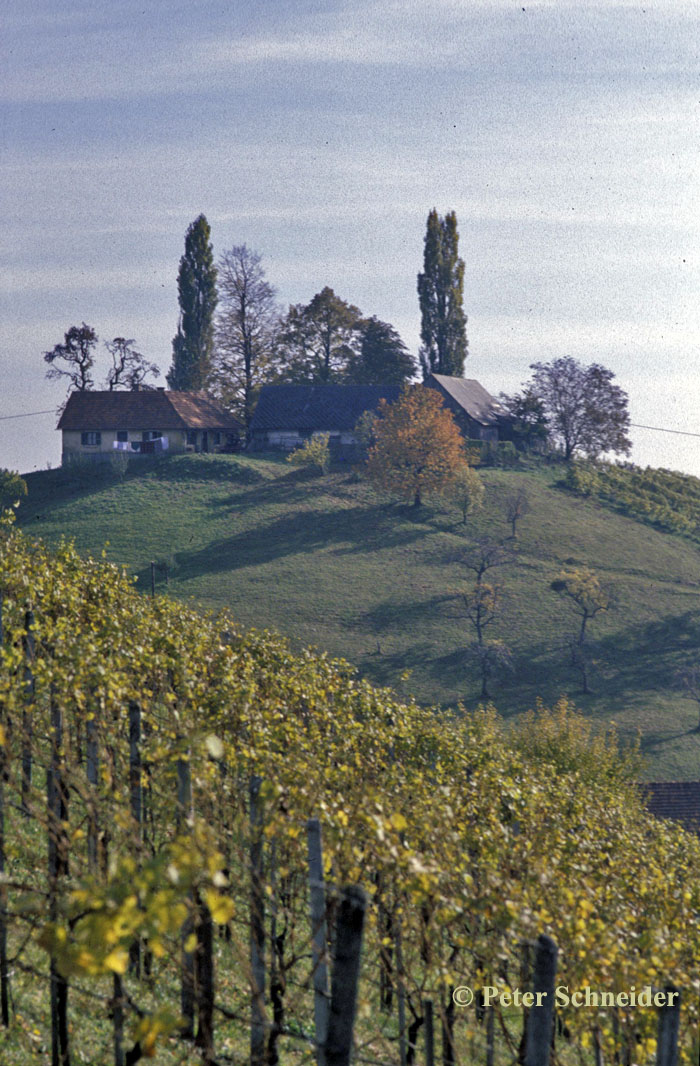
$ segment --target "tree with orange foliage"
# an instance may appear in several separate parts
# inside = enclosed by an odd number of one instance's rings
[[[424,493],[440,494],[446,490],[465,461],[463,442],[454,419],[437,392],[422,385],[406,385],[398,401],[390,404],[382,399],[373,426],[374,444],[368,455],[366,470],[371,481],[378,487],[390,493],[412,500],[415,507],[420,507]]]

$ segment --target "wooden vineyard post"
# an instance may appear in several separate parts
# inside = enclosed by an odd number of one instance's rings
[[[397,994],[399,1038],[399,1056],[400,1066],[406,1066],[407,1057],[406,1050],[406,1005],[405,976],[403,962],[401,920],[397,919],[395,931],[395,951],[397,974]]]
[[[135,701],[129,701],[129,771],[130,793],[130,807],[135,833],[135,848],[137,855],[137,865],[140,866],[142,845],[142,816],[143,812],[142,799],[141,732],[141,709],[139,703]],[[140,942],[138,938],[131,943],[129,951],[129,969],[135,976],[140,976],[141,949]]]
[[[678,1058],[678,1044],[680,1021],[680,992],[674,987],[668,984],[664,990],[667,994],[674,993],[673,1001],[659,1008],[657,1038],[656,1066],[677,1066]]]
[[[314,1013],[317,1066],[325,1066],[325,1045],[328,1031],[329,1001],[327,955],[326,903],[322,847],[321,827],[318,818],[310,818],[307,823],[307,835],[311,925],[312,935],[312,956],[314,996]]]
[[[97,871],[98,855],[97,788],[98,784],[99,766],[97,734],[97,722],[96,715],[90,714],[86,723],[86,742],[87,778],[90,786],[88,804],[88,824],[87,839],[88,861],[89,867],[92,873]]]
[[[600,1029],[597,1025],[593,1030],[594,1052],[594,1066],[604,1066],[602,1047],[601,1042],[601,1033]]]
[[[265,1059],[265,946],[264,917],[262,815],[260,797],[261,777],[255,774],[250,780],[249,791],[251,840],[250,845],[251,890],[250,905],[250,923],[251,1013],[250,1056],[251,1066],[263,1066]]]
[[[195,953],[186,946],[194,931],[194,897],[189,894],[190,912],[183,925],[181,936],[181,1013],[184,1020],[182,1035],[189,1037],[194,1036],[195,1007]],[[177,799],[177,816],[178,830],[183,832],[183,828],[192,817],[192,793],[190,755],[188,751],[185,756],[178,758],[177,767],[178,794]]]
[[[114,1066],[125,1066],[123,1043],[123,982],[120,974],[115,973],[113,976],[113,989],[112,1006],[113,1028]]]
[[[201,898],[198,891],[194,890],[188,894],[190,912],[182,927],[181,936],[181,1012],[184,1022],[181,1032],[183,1036],[194,1039],[195,1045],[202,1050],[202,1063],[214,1063],[214,978],[213,921],[209,908]],[[191,765],[191,753],[188,751],[177,760],[177,832],[183,832],[193,820],[193,807]],[[187,944],[194,935],[196,946],[194,952]],[[195,1014],[199,1020],[195,1036]]]
[[[0,747],[0,1019],[4,1027],[9,1027],[9,982],[7,952],[7,889],[4,882],[5,862],[5,783],[8,761],[8,749],[9,737],[4,712],[0,716],[0,724],[5,730],[4,742]],[[3,597],[0,591],[0,650],[4,641],[3,616]]]
[[[529,1013],[525,1054],[525,1066],[548,1066],[550,1059],[554,1011],[554,995],[557,964],[557,947],[554,941],[542,933],[536,942],[532,990],[535,994],[536,1005],[531,1008]],[[542,997],[543,1002],[538,1005],[539,999],[536,993],[545,993]]]
[[[378,924],[382,932],[379,951],[380,962],[379,985],[379,995],[380,1009],[387,1012],[391,1012],[393,996],[393,923],[391,911],[384,906],[381,890],[381,882],[378,882],[379,886],[378,896]]]
[[[486,1066],[494,1066],[495,1052],[494,1032],[495,1014],[495,1008],[490,1005],[486,1009]]]
[[[62,708],[52,691],[50,703],[51,719],[51,757],[47,775],[48,873],[49,921],[54,924],[58,918],[58,899],[60,882],[67,874],[68,843],[65,830],[67,819],[67,793],[62,771],[63,725]],[[50,988],[52,1047],[51,1060],[52,1066],[70,1066],[68,1027],[68,981],[58,971],[55,958],[52,952],[50,963]]]
[[[520,973],[520,988],[528,988],[531,980],[531,964],[532,944],[526,940],[521,942]],[[522,1030],[518,1052],[518,1062],[523,1065],[525,1058],[528,1034],[529,1014],[529,1009],[524,1007],[523,1012]]]
[[[424,1001],[423,1010],[425,1021],[425,1066],[434,1066],[434,1024],[433,1001],[429,999]]]
[[[351,886],[344,891],[338,910],[336,929],[335,952],[331,985],[331,998],[325,1054],[326,1066],[349,1066],[350,1062],[360,968],[360,959],[367,900],[366,894],[360,887]]]
[[[22,640],[24,656],[24,707],[22,717],[21,785],[21,811],[26,818],[30,816],[29,806],[32,778],[33,707],[35,699],[34,660],[35,656],[34,617],[33,612],[30,607],[26,612],[24,631]]]
[[[454,988],[450,986],[447,993],[446,1000],[444,1004],[442,1018],[442,1066],[454,1066],[455,1059],[454,1036],[454,1019],[455,1007],[453,997]]]
[[[269,849],[269,872],[268,877],[271,894],[270,921],[270,961],[269,990],[272,1019],[267,1045],[267,1066],[279,1066],[279,1055],[278,1042],[284,1026],[284,995],[285,991],[282,970],[283,960],[284,926],[280,932],[277,922],[279,897],[277,882],[277,851],[276,842],[272,840]]]
[[[195,991],[198,1019],[198,1027],[195,1045],[202,1050],[202,1062],[207,1066],[214,1062],[214,1001],[215,997],[213,947],[213,920],[208,906],[196,893],[194,897],[197,917],[196,935],[197,939],[197,953],[195,963]]]

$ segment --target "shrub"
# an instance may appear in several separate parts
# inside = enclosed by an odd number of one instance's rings
[[[467,444],[466,454],[467,460],[471,466],[484,465],[510,467],[516,465],[519,460],[518,452],[513,442],[509,441],[491,441],[469,440]]]
[[[330,467],[329,433],[322,433],[312,437],[301,446],[287,456],[287,462],[297,466],[305,466],[318,469],[320,475],[325,475]]]
[[[123,451],[116,451],[109,456],[109,463],[113,474],[118,480],[123,481],[126,475],[129,465],[129,455]]]
[[[600,488],[600,479],[594,467],[578,463],[570,463],[561,484],[569,490],[578,495],[584,496],[597,495]]]
[[[500,441],[497,445],[497,451],[496,460],[499,465],[505,467],[511,467],[517,464],[519,457],[517,450],[514,443],[510,441]]]
[[[4,469],[0,469],[0,510],[18,505],[21,497],[27,495],[27,485],[25,480],[16,472]]]

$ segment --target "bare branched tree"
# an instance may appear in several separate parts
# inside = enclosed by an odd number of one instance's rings
[[[94,388],[94,380],[92,374],[95,363],[94,350],[98,341],[98,336],[94,329],[83,322],[81,326],[73,326],[64,334],[64,342],[55,345],[53,349],[44,353],[44,360],[49,366],[45,376],[50,380],[58,380],[67,379],[69,383],[69,392],[90,390]]]
[[[215,384],[223,402],[240,416],[247,429],[251,420],[260,386],[272,376],[275,331],[278,319],[275,290],[266,279],[261,255],[244,245],[232,247],[221,256],[218,269],[219,306],[216,321]]]
[[[513,540],[518,538],[517,527],[517,523],[530,512],[530,501],[525,489],[521,488],[510,494],[506,499],[506,517],[511,526]]]
[[[160,370],[156,364],[148,362],[144,356],[133,347],[135,340],[122,337],[116,337],[111,341],[104,341],[105,346],[111,357],[112,365],[107,376],[106,384],[109,391],[114,391],[120,389],[137,390],[141,388],[154,388],[146,382],[149,376],[160,377]]]

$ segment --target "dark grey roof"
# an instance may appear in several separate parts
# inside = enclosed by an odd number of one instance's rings
[[[655,817],[670,819],[680,822],[685,829],[700,834],[700,781],[666,781],[649,783],[642,786],[647,808]]]
[[[377,408],[382,398],[391,403],[399,398],[402,387],[395,385],[265,385],[261,390],[250,427],[251,432],[269,430],[296,430],[307,431],[321,430],[351,431],[363,413]]]
[[[142,389],[134,391],[77,391],[70,394],[57,428],[63,430],[140,430],[152,428],[163,430],[191,428],[234,430],[240,428],[239,421],[204,391],[167,391],[159,389]]]
[[[493,425],[501,418],[506,416],[507,412],[497,400],[475,379],[466,379],[437,374],[431,374],[425,384],[431,385],[431,378],[475,421],[483,425]]]

